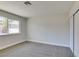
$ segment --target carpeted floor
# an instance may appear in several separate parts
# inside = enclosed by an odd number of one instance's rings
[[[73,55],[70,49],[66,47],[57,46],[53,45],[44,44],[32,42],[23,42],[25,43],[18,44],[14,46],[10,47],[0,51],[0,57],[73,57]]]

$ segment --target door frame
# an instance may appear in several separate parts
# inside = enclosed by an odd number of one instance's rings
[[[75,41],[75,33],[74,35],[75,31],[75,16],[79,11],[79,9],[77,9],[77,10],[73,15],[73,53],[75,56],[74,52],[74,48],[75,46],[74,47]]]

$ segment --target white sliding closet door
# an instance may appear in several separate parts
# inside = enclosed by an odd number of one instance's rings
[[[79,10],[74,16],[74,52],[75,56],[78,56],[79,58]]]

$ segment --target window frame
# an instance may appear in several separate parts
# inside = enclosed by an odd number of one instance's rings
[[[5,33],[0,33],[0,36],[7,35],[18,34],[22,33],[21,32],[20,27],[22,26],[20,24],[22,23],[18,20],[12,19],[4,16],[0,16],[1,17],[7,18],[7,20],[11,19],[12,20],[18,21],[19,22],[18,26],[20,26],[18,28],[19,32],[13,33],[9,33],[9,29],[8,25],[9,27],[9,22],[6,23],[8,23],[7,28],[8,26],[8,31]]]

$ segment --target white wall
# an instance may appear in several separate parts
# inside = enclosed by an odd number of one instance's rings
[[[59,15],[55,14],[57,15],[50,15],[46,16],[48,15],[44,16],[46,15],[42,16],[37,17],[39,16],[35,17],[33,17],[28,20],[28,25],[27,26],[28,30],[28,34],[31,39],[28,40],[33,41],[39,42],[53,44],[63,46],[64,46],[68,47],[69,45],[69,26],[68,28],[69,25],[67,17],[67,15]]]
[[[23,18],[10,14],[0,11],[0,16],[4,16],[12,19],[19,20],[20,22],[20,26],[21,24],[20,28],[21,32],[20,34],[14,34],[8,35],[0,36],[0,49],[2,49],[8,47],[8,46],[16,44],[22,42],[26,40],[26,32],[25,34],[26,30],[26,20]]]
[[[73,15],[77,10],[78,8],[79,10],[79,2],[77,2],[79,1],[75,2],[69,14],[70,24],[70,47],[73,52],[73,22],[72,24],[73,20]],[[75,54],[75,56],[79,56],[78,54]]]

